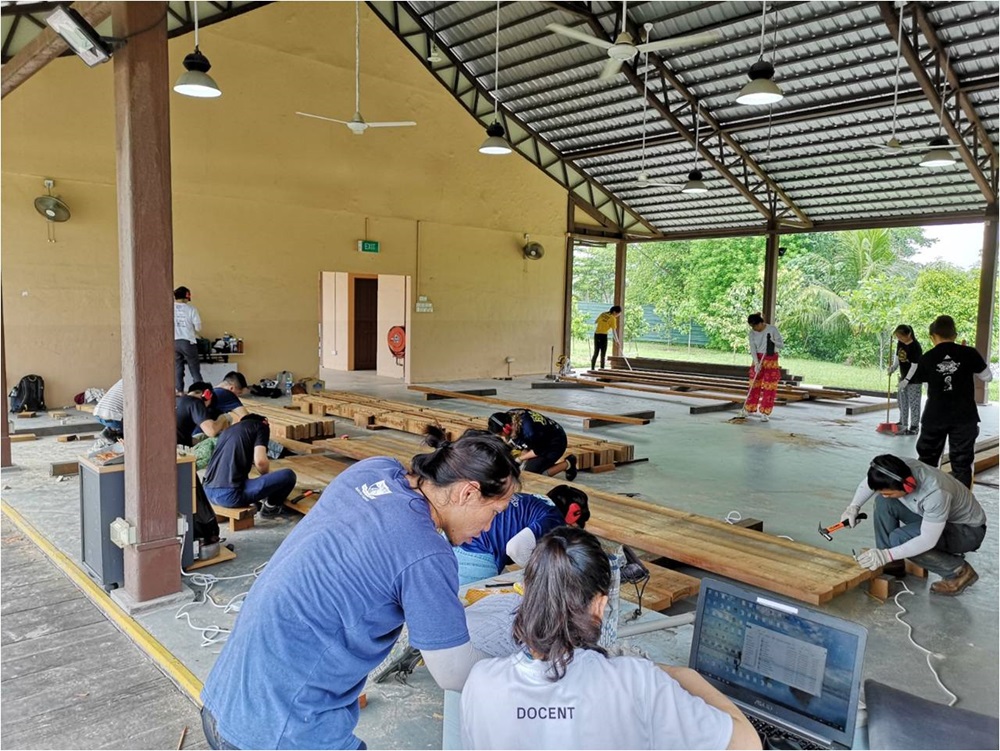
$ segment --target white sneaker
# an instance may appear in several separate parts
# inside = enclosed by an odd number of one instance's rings
[[[766,414],[760,414],[760,421],[763,422],[769,422],[769,416]]]
[[[747,411],[744,409],[740,409],[736,415],[736,418],[742,419],[746,419],[747,417]]]

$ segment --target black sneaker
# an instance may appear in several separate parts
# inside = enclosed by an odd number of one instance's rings
[[[578,473],[577,466],[577,458],[573,455],[569,455],[566,460],[569,465],[565,472],[565,477],[567,481],[572,481],[576,478]]]
[[[273,506],[266,501],[261,504],[260,513],[262,517],[271,518],[279,516],[282,512],[284,507],[283,505]]]

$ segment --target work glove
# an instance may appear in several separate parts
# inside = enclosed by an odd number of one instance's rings
[[[845,521],[848,527],[854,528],[857,523],[857,517],[860,511],[860,507],[855,505],[851,504],[844,511],[841,516],[841,520]]]
[[[888,550],[874,548],[863,551],[856,559],[857,563],[861,566],[870,570],[874,571],[886,565],[893,560]]]

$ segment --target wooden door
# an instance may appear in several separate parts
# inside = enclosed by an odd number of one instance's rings
[[[354,283],[354,305],[353,316],[354,338],[354,370],[375,370],[377,366],[378,336],[378,280],[373,278],[355,278]]]

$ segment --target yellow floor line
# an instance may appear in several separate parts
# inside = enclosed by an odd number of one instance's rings
[[[35,543],[60,570],[141,649],[186,693],[197,706],[201,707],[200,695],[203,684],[190,670],[135,620],[123,611],[107,593],[100,587],[71,559],[59,550],[16,510],[4,501],[0,501],[0,510],[17,526],[19,530]]]

